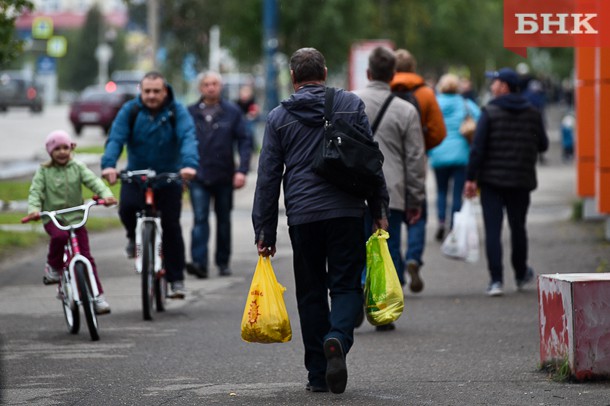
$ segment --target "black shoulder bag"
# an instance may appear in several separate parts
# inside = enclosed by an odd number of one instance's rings
[[[324,135],[318,152],[314,158],[311,169],[317,174],[340,189],[357,197],[366,198],[370,197],[384,182],[382,167],[384,159],[383,155],[379,149],[378,143],[369,137],[366,130],[357,125],[353,125],[340,118],[332,122],[332,108],[334,99],[335,89],[327,86],[325,96]],[[376,120],[375,128],[392,98],[388,98],[385,103]]]

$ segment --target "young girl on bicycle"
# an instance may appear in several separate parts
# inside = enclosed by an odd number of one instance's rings
[[[66,131],[58,130],[50,133],[46,139],[46,149],[52,159],[41,165],[37,170],[33,178],[29,191],[27,219],[36,219],[40,211],[52,211],[83,204],[82,191],[83,184],[105,201],[106,205],[116,204],[117,201],[108,187],[83,163],[72,158],[72,152],[76,145]],[[70,233],[58,229],[48,218],[44,218],[44,227],[50,238],[47,262],[44,272],[47,283],[55,283],[59,282],[63,261],[64,247]],[[81,252],[91,263],[100,294],[94,302],[94,307],[97,314],[110,313],[110,307],[103,295],[103,290],[97,272],[96,265],[90,251],[87,230],[84,226],[76,230],[79,245]],[[57,216],[62,224],[70,224],[77,223],[82,220],[82,212],[74,212]]]

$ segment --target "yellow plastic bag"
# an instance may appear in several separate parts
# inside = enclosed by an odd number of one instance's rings
[[[241,336],[244,341],[256,343],[274,343],[287,342],[291,340],[292,335],[290,322],[283,298],[283,293],[287,289],[277,282],[269,257],[260,256],[251,284],[241,323]]]
[[[366,244],[367,260],[367,272],[364,289],[365,301],[365,313],[368,321],[375,326],[387,324],[396,320],[400,317],[404,308],[404,298],[402,288],[391,257],[389,251],[387,243],[389,235],[385,230],[379,229],[369,238]]]

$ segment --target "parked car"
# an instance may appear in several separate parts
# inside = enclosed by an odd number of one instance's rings
[[[20,72],[12,72],[6,71],[0,73],[0,111],[7,111],[9,107],[27,107],[33,112],[40,113],[43,109],[43,103],[39,88],[33,80]]]
[[[109,132],[113,121],[123,104],[137,95],[135,88],[107,84],[103,86],[94,85],[86,88],[77,100],[71,104],[69,118],[78,137],[81,133],[84,126],[101,126],[106,134]]]

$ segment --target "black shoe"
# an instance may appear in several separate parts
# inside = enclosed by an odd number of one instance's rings
[[[383,325],[376,326],[376,331],[391,331],[396,329],[394,328],[396,328],[394,323],[390,322],[390,323]]]
[[[130,259],[135,258],[136,254],[135,249],[136,251],[135,244],[135,240],[130,238],[125,248],[125,252],[128,259]]]
[[[206,279],[208,276],[207,268],[202,267],[197,263],[187,263],[186,265],[186,269],[187,273],[195,276],[200,279]]]
[[[327,386],[325,385],[321,386],[313,385],[312,384],[308,382],[306,385],[305,389],[308,391],[313,392],[329,392],[329,390]]]
[[[347,384],[347,371],[344,353],[340,341],[336,338],[328,338],[324,343],[323,347],[325,356],[327,360],[326,382],[331,392],[339,394],[344,392]]]
[[[222,266],[219,266],[219,275],[222,276],[230,276],[232,273],[231,269],[226,265]]]
[[[435,235],[435,237],[436,241],[441,242],[442,242],[445,234],[445,230],[444,226],[439,226]]]

